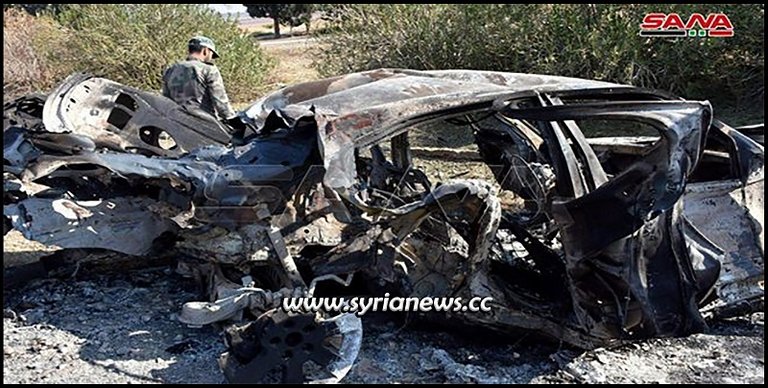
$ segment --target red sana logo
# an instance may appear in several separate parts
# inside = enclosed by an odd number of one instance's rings
[[[710,13],[705,17],[699,13],[693,13],[685,22],[678,13],[664,14],[666,13],[650,13],[645,16],[641,25],[639,35],[645,37],[666,37],[670,38],[679,37],[731,37],[735,34],[733,26],[727,15],[723,13]]]

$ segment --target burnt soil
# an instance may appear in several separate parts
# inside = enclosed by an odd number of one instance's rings
[[[225,348],[220,332],[215,327],[189,328],[177,321],[177,314],[183,302],[201,299],[196,285],[176,274],[170,264],[125,271],[110,271],[83,269],[55,278],[35,280],[25,286],[4,291],[3,350],[4,383],[225,383],[217,364],[217,358]],[[451,330],[370,314],[363,317],[364,330],[362,347],[357,362],[343,382],[356,383],[456,382],[461,383],[576,383],[764,383],[764,324],[761,312],[741,317],[711,322],[709,332],[681,338],[664,338],[628,344],[617,348],[584,351],[520,334],[502,338],[488,336],[480,330]],[[6,263],[20,258],[26,260],[47,253],[13,232],[4,238]]]

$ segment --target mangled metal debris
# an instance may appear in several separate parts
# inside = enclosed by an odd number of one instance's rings
[[[185,304],[180,320],[193,326],[225,321],[229,349],[220,362],[229,381],[244,382],[273,379],[334,381],[343,378],[356,358],[362,332],[358,316],[334,313],[292,315],[280,310],[280,300],[293,296],[334,295],[335,290],[413,297],[493,297],[493,310],[487,313],[450,312],[421,314],[421,318],[501,332],[530,331],[585,349],[656,336],[677,336],[705,330],[704,314],[724,315],[763,307],[763,146],[714,118],[711,106],[629,86],[562,77],[474,71],[419,71],[383,69],[294,85],[266,96],[241,113],[241,128],[229,128],[207,118],[195,117],[164,98],[90,76],[72,75],[47,100],[33,96],[11,102],[4,108],[4,222],[32,239],[70,249],[107,249],[143,257],[171,251],[178,259],[178,272],[204,283],[210,300]],[[437,182],[417,167],[408,135],[414,128],[471,131],[477,151],[472,157],[487,164],[493,180],[459,179]],[[648,126],[656,135],[643,138],[586,139],[581,127],[592,120]],[[237,131],[237,145],[226,145]]]

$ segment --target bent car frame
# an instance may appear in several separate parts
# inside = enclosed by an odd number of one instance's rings
[[[80,253],[77,260],[103,260],[104,249],[142,257],[173,256],[179,273],[199,280],[209,300],[185,303],[179,319],[188,325],[224,324],[228,348],[219,361],[229,381],[338,381],[350,370],[360,346],[362,328],[358,315],[333,312],[297,314],[281,310],[279,302],[288,297],[348,295],[491,298],[491,312],[444,311],[417,314],[422,319],[507,333],[529,331],[585,349],[659,336],[680,336],[706,330],[706,316],[727,316],[763,307],[763,145],[713,117],[713,106],[631,86],[564,77],[480,71],[379,69],[293,85],[267,95],[240,113],[240,128],[228,128],[207,117],[197,117],[162,97],[87,75],[73,75],[47,98],[29,95],[4,106],[4,223],[28,238]],[[418,158],[444,158],[483,165],[487,179],[437,179],[419,168]],[[416,131],[433,136],[465,130],[473,141],[466,151],[412,147],[410,134]],[[582,128],[597,124],[620,134],[624,128],[646,128],[652,135],[587,139]],[[238,145],[228,145],[230,133],[241,133]]]

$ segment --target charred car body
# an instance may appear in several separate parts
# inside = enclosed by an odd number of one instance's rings
[[[360,345],[360,319],[352,314],[296,315],[279,310],[283,297],[344,294],[345,289],[408,297],[493,297],[493,310],[485,313],[448,312],[423,314],[423,318],[505,332],[530,330],[583,349],[657,336],[677,336],[705,330],[704,315],[726,315],[763,306],[763,146],[716,119],[709,103],[684,100],[656,92],[623,85],[561,77],[477,71],[421,71],[380,69],[294,85],[270,94],[241,113],[243,145],[227,147],[229,129],[207,118],[194,116],[160,97],[87,75],[73,75],[46,99],[30,95],[5,106],[4,175],[5,222],[29,238],[71,250],[106,249],[136,256],[173,252],[180,273],[200,279],[210,299],[183,305],[180,321],[196,326],[225,321],[229,351],[219,360],[230,382],[256,381],[276,373],[284,380],[318,379],[305,368],[312,360],[328,378],[339,379],[350,369]],[[466,159],[485,163],[492,179],[454,179],[438,182],[418,168],[413,155],[453,153],[410,147],[409,134],[415,127],[439,131],[470,130],[476,146]],[[591,121],[647,126],[656,136],[586,139],[580,127]]]

